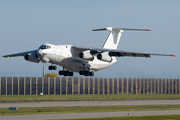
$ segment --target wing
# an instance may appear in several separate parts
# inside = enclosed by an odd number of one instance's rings
[[[127,56],[134,57],[144,57],[148,58],[146,57],[151,57],[151,55],[162,56],[172,56],[176,57],[176,55],[170,54],[158,54],[150,53],[136,52],[132,52],[120,50],[109,49],[99,48],[86,47],[80,46],[73,46],[73,48],[77,49],[77,50],[82,52],[83,51],[90,50],[91,52],[91,54],[96,54],[106,52],[110,53],[109,54],[109,56],[125,57]]]
[[[2,56],[6,58],[12,57],[23,56],[25,55],[33,52],[37,50],[31,50],[33,51],[29,51],[18,53],[6,55]]]

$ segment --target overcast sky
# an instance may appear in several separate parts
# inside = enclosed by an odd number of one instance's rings
[[[70,44],[94,47],[101,47],[109,34],[108,31],[93,32],[91,29],[108,27],[125,28],[144,28],[151,29],[151,32],[129,31],[125,31],[122,35],[118,48],[121,50],[141,52],[159,53],[168,54],[174,54],[178,57],[170,57],[152,56],[152,58],[143,58],[125,57],[117,58],[118,62],[109,68],[95,72],[95,77],[133,77],[140,78],[138,77],[157,78],[180,78],[180,46],[180,0],[148,0],[150,1],[141,0],[67,0],[0,0],[0,56],[37,49],[42,44],[47,42],[58,45],[63,44]],[[47,69],[50,64],[39,63],[39,64],[26,61],[23,57],[6,58],[0,57],[0,76],[6,77],[6,76],[10,77],[17,76],[24,77],[28,76],[37,77],[42,77],[42,65],[46,66],[46,73],[52,72]],[[59,65],[58,69],[63,69]],[[75,76],[79,76],[79,74],[75,74]],[[59,71],[53,71],[56,73]]]

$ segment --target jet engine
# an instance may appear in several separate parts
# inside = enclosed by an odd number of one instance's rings
[[[88,51],[81,52],[79,53],[79,57],[86,60],[93,60],[94,58],[94,57],[90,52],[90,50],[86,50]]]
[[[97,55],[97,58],[102,61],[109,62],[113,61],[112,60],[111,55],[110,57],[108,52],[103,52],[105,53],[101,53]]]
[[[24,55],[24,59],[28,61],[33,62],[39,63],[40,61],[37,56],[36,52],[31,52],[33,53]]]

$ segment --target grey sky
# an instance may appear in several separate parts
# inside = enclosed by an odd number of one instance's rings
[[[164,57],[152,56],[152,58],[136,58],[130,57],[118,58],[118,62],[114,65],[108,68],[95,73],[95,77],[148,77],[179,78],[180,76],[179,72],[180,66],[179,62],[180,60],[179,48],[180,40],[179,32],[180,24],[179,25],[180,17],[180,0],[153,0],[149,1],[139,0],[134,1],[130,0],[123,1],[119,0],[78,0],[74,1],[48,0],[15,0],[0,0],[0,46],[0,56],[8,54],[22,52],[37,49],[42,44],[48,42],[54,44],[71,44],[95,47],[102,47],[103,44],[109,33],[105,31],[101,32],[92,32],[92,29],[108,27],[131,28],[144,28],[151,29],[151,32],[145,32],[125,31],[122,35],[118,48],[122,50],[143,52],[173,54],[177,55],[177,57]],[[42,67],[43,63],[38,64],[25,61],[23,57],[10,58],[8,59],[0,57],[0,76],[42,76]],[[45,64],[47,69],[49,64]],[[53,72],[47,70],[46,68],[46,72]],[[59,71],[53,71],[56,73]]]

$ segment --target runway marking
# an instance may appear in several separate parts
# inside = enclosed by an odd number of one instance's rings
[[[66,107],[84,106],[118,106],[125,105],[123,106],[128,105],[180,105],[180,100],[133,100],[129,101],[74,101],[58,102],[28,102],[12,103],[0,103],[0,108],[18,107],[20,108],[21,107],[64,107],[68,106]]]

